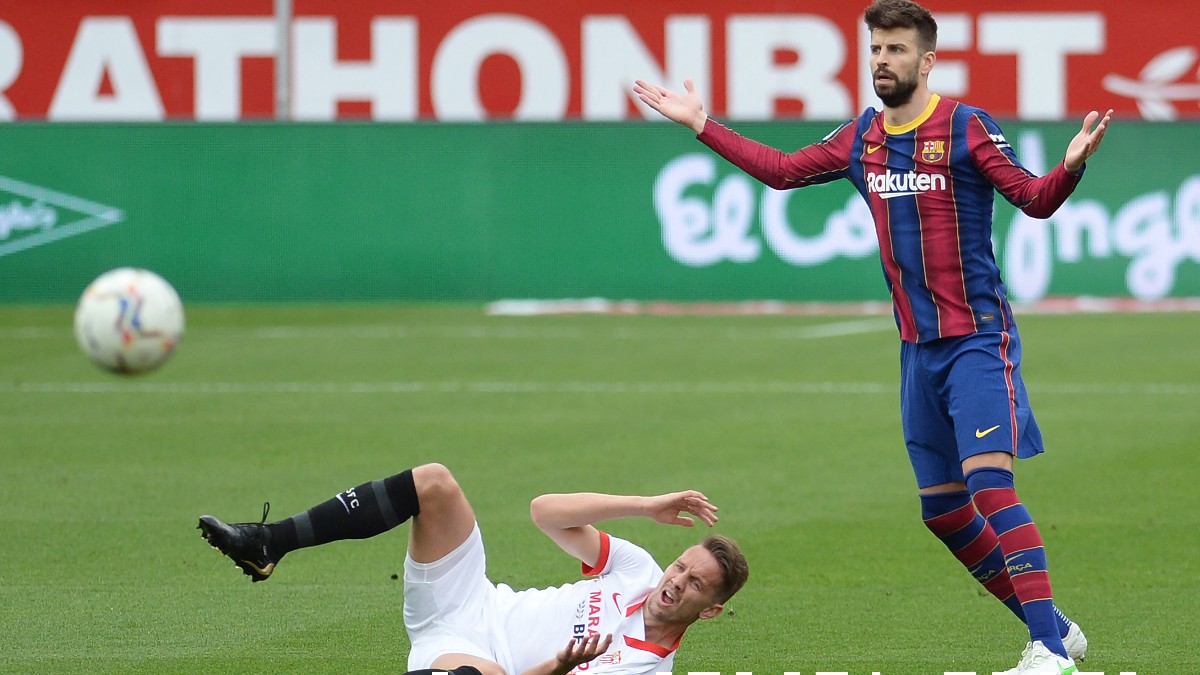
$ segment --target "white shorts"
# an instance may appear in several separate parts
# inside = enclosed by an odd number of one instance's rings
[[[467,539],[451,553],[432,563],[417,563],[406,554],[404,566],[404,621],[411,643],[407,670],[432,668],[433,660],[446,653],[467,654],[495,662],[499,661],[492,647],[491,633],[497,589],[486,577],[486,558],[481,534],[477,523]]]

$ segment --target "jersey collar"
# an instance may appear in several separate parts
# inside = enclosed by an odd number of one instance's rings
[[[939,94],[932,94],[929,102],[923,112],[910,122],[906,124],[896,126],[890,125],[884,122],[884,129],[887,134],[892,135],[904,134],[915,129],[930,117],[935,109],[940,100]]]
[[[681,642],[682,636],[677,640],[671,648],[665,648],[660,645],[625,635],[623,638],[627,646],[633,648],[651,653],[661,658],[665,658],[678,649]]]
[[[652,653],[662,658],[664,658],[677,650],[681,643],[682,639],[682,634],[669,649],[657,644],[625,635],[623,639],[629,647]],[[626,615],[627,618],[632,616],[635,612],[641,609],[646,600],[645,599],[628,608]]]

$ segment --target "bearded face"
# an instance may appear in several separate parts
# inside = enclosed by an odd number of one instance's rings
[[[931,61],[932,52],[920,49],[916,30],[912,28],[872,29],[871,56],[870,64],[872,69],[874,91],[887,107],[894,108],[910,102],[921,81],[923,65]]]
[[[881,66],[876,69],[873,79],[873,87],[876,94],[887,107],[898,107],[909,102],[918,85],[919,77],[919,68],[913,67],[908,73],[898,74],[889,68]]]

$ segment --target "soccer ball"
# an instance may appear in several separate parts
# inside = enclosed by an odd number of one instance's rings
[[[79,346],[89,359],[100,367],[120,374],[135,374],[149,372],[159,367],[170,357],[183,334],[185,323],[182,303],[174,288],[160,276],[148,270],[125,267],[106,272],[94,280],[84,291],[77,306],[74,318],[74,332]]]

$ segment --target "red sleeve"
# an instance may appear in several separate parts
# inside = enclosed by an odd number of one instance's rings
[[[601,574],[609,563],[611,547],[611,542],[610,535],[605,532],[599,530],[600,540],[600,550],[598,560],[594,566],[590,566],[585,563],[581,563],[583,576],[595,576]]]
[[[1074,190],[1083,174],[1082,170],[1076,174],[1069,173],[1061,161],[1046,176],[1036,177],[1018,162],[1011,148],[997,129],[996,138],[992,135],[982,119],[977,115],[972,115],[967,124],[968,143],[972,159],[978,169],[1008,201],[1031,217],[1043,219],[1048,218],[1061,206]]]
[[[853,120],[844,124],[821,141],[788,154],[742,136],[709,117],[697,138],[727,160],[764,184],[777,190],[790,189],[828,182],[844,177],[848,169],[855,125]]]

